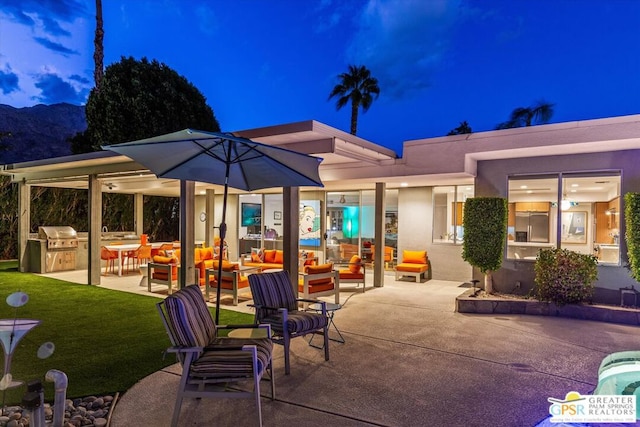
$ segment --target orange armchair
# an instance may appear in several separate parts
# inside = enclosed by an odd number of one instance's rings
[[[243,291],[249,291],[249,284],[248,277],[239,271],[239,264],[229,262],[225,260],[222,261],[222,277],[220,282],[218,280],[218,260],[214,260],[211,267],[206,269],[204,278],[205,288],[205,296],[208,301],[210,297],[210,290],[218,288],[218,283],[220,283],[220,293],[229,294],[233,295],[233,305],[238,306],[238,294]]]
[[[348,264],[336,264],[336,266],[345,267],[338,270],[340,284],[345,283],[356,283],[356,289],[361,282],[363,286],[363,294],[365,291],[365,265],[362,260],[358,255],[353,255]]]
[[[174,283],[177,283],[178,268],[179,258],[175,256],[169,256],[155,255],[152,262],[148,263],[148,274],[147,281],[148,291],[152,293],[152,284],[155,283],[164,285],[168,287],[168,293],[171,294],[174,287]]]
[[[340,304],[339,295],[339,276],[338,271],[334,270],[332,263],[317,265],[308,265],[304,267],[304,272],[300,273],[298,290],[303,296],[302,298],[307,299],[334,294],[336,304]]]
[[[431,278],[431,265],[427,255],[427,251],[412,251],[404,250],[402,262],[395,267],[395,277],[397,281],[403,276],[409,276],[414,277],[416,282],[421,282],[423,277],[427,280]]]
[[[384,246],[384,250],[383,257],[385,265],[385,268],[388,268],[390,262],[392,262],[393,258],[393,247],[388,246]],[[371,253],[372,261],[376,262],[375,261],[375,245],[371,245]]]

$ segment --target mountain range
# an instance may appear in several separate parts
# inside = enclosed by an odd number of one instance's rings
[[[65,103],[48,105],[39,104],[31,107],[17,108],[7,105],[0,104],[0,165],[68,155],[72,154],[68,139],[87,128],[84,106],[73,105]]]

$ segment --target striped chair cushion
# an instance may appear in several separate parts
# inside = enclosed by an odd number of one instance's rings
[[[323,328],[328,322],[327,317],[317,313],[299,311],[288,272],[280,270],[280,272],[255,274],[248,276],[251,289],[255,304],[271,307],[286,308],[288,312],[287,326],[288,332],[305,333]],[[256,316],[258,323],[266,323],[272,325],[272,331],[276,334],[282,333],[283,329],[282,320],[282,314],[273,310],[257,309]]]
[[[198,285],[190,285],[172,294],[165,299],[165,305],[168,319],[175,335],[176,345],[191,347],[204,347],[210,344],[216,335],[216,329],[215,324]]]
[[[271,273],[253,274],[248,276],[251,290],[255,304],[261,306],[285,308],[290,312],[296,311],[298,307],[292,284],[288,272],[284,271]],[[273,311],[259,310],[258,319],[273,313]]]
[[[328,321],[327,317],[321,314],[310,312],[297,311],[288,313],[287,326],[289,333],[305,333],[318,330],[324,328]],[[278,335],[283,331],[282,318],[282,314],[276,314],[265,317],[260,320],[260,323],[270,324],[274,334]]]
[[[262,372],[269,363],[274,345],[270,339],[247,339],[225,338],[216,338],[212,344],[218,350],[212,351],[205,351],[191,366],[191,370],[192,376],[211,378],[215,378],[252,376],[252,371],[253,367],[251,353],[238,351],[236,350],[243,345],[256,345],[258,366],[258,372]],[[218,349],[226,347],[233,348],[235,350],[226,351]]]

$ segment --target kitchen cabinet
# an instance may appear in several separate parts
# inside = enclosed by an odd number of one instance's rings
[[[609,214],[607,215],[609,219],[609,229],[618,229],[619,227],[620,200],[621,198],[617,197],[613,199],[608,203],[608,208]]]
[[[452,203],[452,213],[451,224],[457,226],[462,226],[463,222],[464,202],[454,202],[456,203]]]
[[[550,208],[550,202],[515,202],[515,212],[549,212]]]
[[[515,203],[509,203],[508,206],[508,227],[515,227],[515,211],[516,213]]]
[[[612,243],[612,239],[610,235],[610,215],[606,215],[609,209],[609,202],[594,202],[595,208],[595,213],[596,223],[595,227],[596,231],[595,236],[595,243]]]

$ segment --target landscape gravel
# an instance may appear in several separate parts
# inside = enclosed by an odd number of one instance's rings
[[[109,421],[109,415],[117,400],[118,394],[113,395],[95,396],[73,399],[66,399],[65,404],[65,410],[63,427],[104,427],[108,425]],[[32,412],[20,406],[5,406],[0,416],[0,427],[34,427],[30,422],[32,418]],[[53,408],[51,404],[45,402],[44,406],[45,424],[51,427],[53,420]]]

